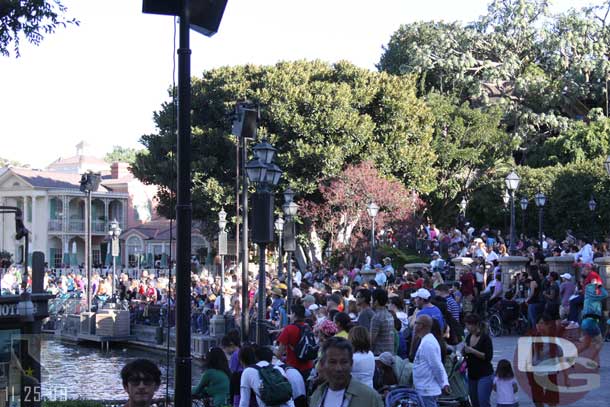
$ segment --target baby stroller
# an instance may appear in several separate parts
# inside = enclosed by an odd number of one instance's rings
[[[385,400],[385,407],[424,407],[423,401],[414,389],[403,386],[393,386],[386,395]]]
[[[465,372],[463,365],[464,361],[462,356],[454,352],[447,357],[447,361],[445,363],[450,389],[450,395],[443,394],[438,398],[438,407],[470,407],[471,405],[469,397],[469,393],[466,381]]]

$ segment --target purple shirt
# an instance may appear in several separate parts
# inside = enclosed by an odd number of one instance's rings
[[[238,355],[239,353],[239,349],[232,353],[229,363],[229,368],[232,373],[243,371],[243,367],[241,365],[239,361]]]
[[[561,305],[567,307],[569,306],[569,301],[570,297],[574,294],[576,286],[575,285],[571,280],[567,281],[564,281],[560,286]]]

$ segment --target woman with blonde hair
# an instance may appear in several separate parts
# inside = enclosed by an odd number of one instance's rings
[[[437,271],[433,273],[432,278],[432,285],[435,290],[439,285],[444,284],[444,280],[440,272]]]

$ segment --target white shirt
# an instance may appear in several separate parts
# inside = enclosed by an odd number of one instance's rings
[[[345,389],[340,390],[338,391],[334,391],[329,388],[327,391],[324,401],[324,403],[322,407],[341,407],[342,405],[343,398],[345,391]]]
[[[259,407],[267,407],[265,403],[260,398],[260,388],[261,380],[258,371],[254,368],[249,367],[244,370],[241,377],[240,386],[240,402],[239,407],[248,407],[250,402],[250,389],[256,394],[257,402]],[[281,405],[281,407],[294,407],[294,403],[292,399],[286,403]],[[269,365],[269,363],[265,361],[261,361],[255,364],[260,367],[264,367]],[[283,376],[286,376],[286,372],[279,366],[274,366],[274,368],[279,370]]]
[[[513,404],[517,402],[515,394],[513,390],[513,383],[517,383],[514,378],[510,379],[500,379],[495,376],[493,382],[496,386],[496,394],[497,392],[496,403],[499,404]]]
[[[375,358],[373,353],[370,350],[368,353],[358,352],[353,353],[352,377],[360,382],[373,388],[373,378],[375,367]]]
[[[435,337],[430,332],[423,337],[417,350],[413,364],[413,377],[414,387],[418,394],[422,396],[439,396],[442,392],[442,388],[448,385],[448,377],[442,362],[440,352],[440,347]]]
[[[292,392],[293,400],[303,395],[306,395],[306,390],[305,385],[302,374],[295,368],[288,368],[284,370],[287,378],[290,383],[292,388]]]

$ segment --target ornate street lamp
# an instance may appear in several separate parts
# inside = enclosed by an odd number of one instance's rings
[[[298,205],[293,201],[295,193],[289,188],[284,191],[284,198],[285,202],[282,207],[284,215],[286,219],[283,226],[284,230],[283,237],[283,247],[288,256],[287,259],[287,304],[286,311],[289,316],[291,312],[293,290],[292,285],[293,280],[292,269],[292,258],[293,254],[296,249],[296,236],[294,219],[298,212]]]
[[[593,196],[591,196],[591,198],[588,203],[588,206],[591,212],[592,218],[591,232],[592,236],[592,240],[594,240],[596,235],[595,230],[596,232],[596,216],[595,212],[597,205],[596,201],[595,201]]]
[[[515,256],[516,252],[515,241],[516,241],[515,224],[515,218],[514,197],[515,193],[519,186],[520,180],[519,176],[517,175],[515,171],[511,171],[507,176],[505,180],[506,187],[510,197],[510,254]]]
[[[272,190],[278,183],[282,173],[278,166],[272,162],[276,151],[269,143],[263,141],[253,147],[256,158],[248,162],[246,169],[249,181],[256,186],[256,193],[252,195],[253,207],[252,218],[254,222],[252,229],[252,242],[259,244],[259,258],[258,307],[256,340],[258,344],[263,344],[264,332],[264,321],[266,305],[266,297],[265,252],[267,244],[274,242],[274,225],[273,219],[274,197]],[[244,312],[247,304],[243,304]]]
[[[87,312],[91,312],[91,257],[91,204],[92,200],[91,196],[91,192],[97,190],[101,182],[101,173],[97,173],[89,171],[81,175],[80,186],[80,191],[85,193],[87,198],[85,205],[85,232],[86,236],[85,245],[85,263],[87,279]]]
[[[543,209],[546,202],[546,196],[539,190],[535,195],[535,201],[536,205],[539,209],[539,238],[540,250],[544,249],[543,248],[543,234],[542,230],[543,224]]]
[[[332,255],[332,248],[330,243],[329,243],[326,248],[325,251],[325,258],[329,260]]]
[[[527,198],[526,197],[522,197],[520,201],[520,205],[522,212],[522,234],[525,235],[525,221],[527,212],[526,212],[529,202]]]
[[[115,299],[114,298],[114,294],[116,274],[116,258],[119,254],[119,238],[122,232],[122,231],[117,220],[115,218],[110,224],[108,234],[112,242],[112,251],[111,253],[113,261],[112,281],[111,292],[111,298]]]
[[[374,265],[375,259],[374,253],[375,251],[375,219],[378,214],[379,210],[379,206],[374,202],[370,202],[367,206],[367,211],[372,220],[371,237],[371,261]]]
[[[228,254],[227,235],[225,228],[226,228],[227,222],[226,218],[227,214],[223,207],[218,214],[219,219],[218,223],[219,227],[218,244],[218,254],[220,257],[221,262],[220,267],[220,275],[221,279],[220,290],[220,304],[219,311],[220,315],[224,315],[225,307],[224,287],[225,277],[225,270],[224,257]]]
[[[278,216],[274,224],[275,231],[278,236],[278,279],[282,280],[283,274],[283,264],[282,257],[283,259],[282,242],[282,238],[285,221],[281,216]]]

